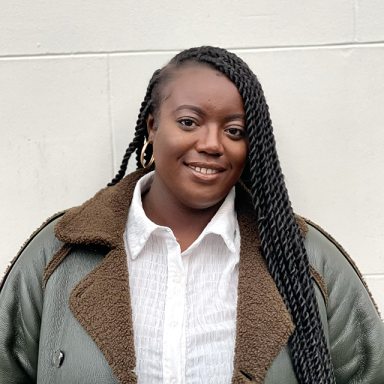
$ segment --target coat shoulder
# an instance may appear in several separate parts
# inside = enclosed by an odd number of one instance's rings
[[[305,220],[308,226],[308,232],[304,242],[306,247],[310,263],[324,278],[328,295],[328,302],[326,307],[331,357],[337,382],[344,383],[350,382],[369,383],[381,383],[384,376],[384,325],[380,317],[377,307],[361,274],[355,263],[342,246],[330,235],[320,227],[309,220]]]
[[[48,252],[36,252],[36,249],[41,251],[50,249],[52,251],[51,256],[52,256],[62,244],[58,241],[54,234],[54,227],[56,224],[67,211],[62,211],[53,215],[41,224],[24,243],[19,251],[10,263],[3,276],[0,282],[0,292],[17,264],[29,259],[32,262],[33,257],[38,257],[42,255],[49,257]],[[30,252],[31,248],[33,248],[35,252]]]
[[[378,309],[376,304],[364,279],[363,276],[355,262],[338,241],[325,230],[315,223],[308,219],[300,218],[304,220],[307,227],[307,231],[305,241],[306,248],[311,266],[324,278],[327,273],[327,269],[332,268],[333,270],[337,270],[341,273],[347,273],[348,270],[357,277],[367,292],[377,311]]]

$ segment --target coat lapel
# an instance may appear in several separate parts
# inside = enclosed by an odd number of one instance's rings
[[[255,213],[252,207],[250,195],[242,188],[237,188],[236,195],[236,206],[241,238],[241,245],[239,271],[236,336],[233,379],[232,384],[249,382],[262,383],[270,366],[281,350],[287,343],[290,336],[294,330],[294,326],[284,303],[268,270],[260,250],[261,244],[256,223]]]
[[[69,302],[69,307],[74,316],[92,338],[105,357],[115,376],[123,384],[137,383],[137,377],[133,371],[136,364],[131,306],[126,257],[124,248],[119,247],[112,250],[105,258],[102,263],[84,278],[71,292]]]
[[[81,206],[72,209],[65,214],[55,227],[56,238],[67,244],[96,244],[107,246],[110,251],[99,265],[75,286],[70,295],[69,304],[71,312],[91,337],[105,357],[119,383],[137,383],[137,376],[132,372],[136,363],[128,271],[123,237],[129,208],[136,183],[148,170],[139,170],[127,176],[115,186],[103,189]],[[237,325],[233,376],[232,383],[256,382],[262,383],[270,366],[288,340],[294,329],[288,312],[268,271],[260,251],[260,241],[256,224],[256,219],[249,194],[244,188],[238,185],[236,195],[236,206],[240,230],[241,240],[238,292]],[[55,259],[56,254],[46,268],[51,272],[60,261]]]

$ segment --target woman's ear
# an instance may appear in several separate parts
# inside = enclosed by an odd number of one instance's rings
[[[155,122],[155,118],[153,114],[149,114],[146,120],[147,125],[148,137],[148,141],[153,141],[155,135],[156,129]]]

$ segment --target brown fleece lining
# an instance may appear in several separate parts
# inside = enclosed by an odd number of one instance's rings
[[[286,343],[295,329],[290,316],[263,259],[260,248],[261,244],[256,223],[256,219],[249,195],[241,187],[236,190],[236,207],[241,239],[238,288],[237,317],[234,369],[232,383],[243,383],[252,378],[252,382],[262,383],[270,366]]]
[[[46,220],[38,229],[34,231],[30,237],[26,240],[17,254],[10,263],[7,268],[0,282],[0,291],[2,289],[6,279],[10,272],[12,268],[22,253],[29,244],[38,233],[45,227],[53,221],[65,213],[68,210],[64,210],[53,215]]]
[[[137,375],[131,371],[135,368],[136,363],[130,293],[126,256],[124,244],[110,252],[100,264],[75,286],[70,295],[69,302],[69,307],[74,316],[88,333],[102,352],[119,382],[125,384],[137,382]]]
[[[119,245],[123,244],[123,237],[129,208],[135,186],[138,180],[150,171],[145,169],[141,169],[130,174],[113,187],[107,187],[99,191],[94,197],[87,201],[82,205],[69,210],[55,226],[55,234],[58,239],[64,243],[81,244],[95,244],[104,245],[113,248]]]
[[[327,305],[328,301],[328,297],[326,285],[324,278],[321,275],[312,265],[310,265],[310,269],[313,280],[314,279],[318,286],[322,294],[326,305]]]
[[[362,275],[354,261],[351,258],[341,245],[329,234],[319,226],[311,221],[307,219],[305,219],[306,222],[318,230],[334,244],[340,251],[345,257],[351,265],[359,277],[368,293],[375,307],[377,312],[380,317],[380,313],[378,308],[366,283]]]
[[[64,243],[60,249],[55,253],[54,257],[52,257],[48,264],[45,266],[44,270],[42,286],[43,286],[43,290],[45,290],[46,284],[49,278],[53,272],[64,259],[72,248],[72,246],[73,245]]]

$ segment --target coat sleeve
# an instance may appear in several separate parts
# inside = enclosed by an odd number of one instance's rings
[[[53,228],[56,216],[48,221],[30,238],[11,264],[0,285],[0,376],[2,384],[35,383],[37,379],[37,369],[39,350],[40,325],[43,307],[43,296],[42,281],[44,268],[50,258],[62,244],[53,236]]]
[[[309,258],[311,263],[324,278],[328,296],[327,311],[330,351],[337,384],[353,383],[358,384],[384,384],[384,325],[366,285],[358,269],[340,245],[329,235],[311,222],[308,223],[309,230],[305,240]]]

